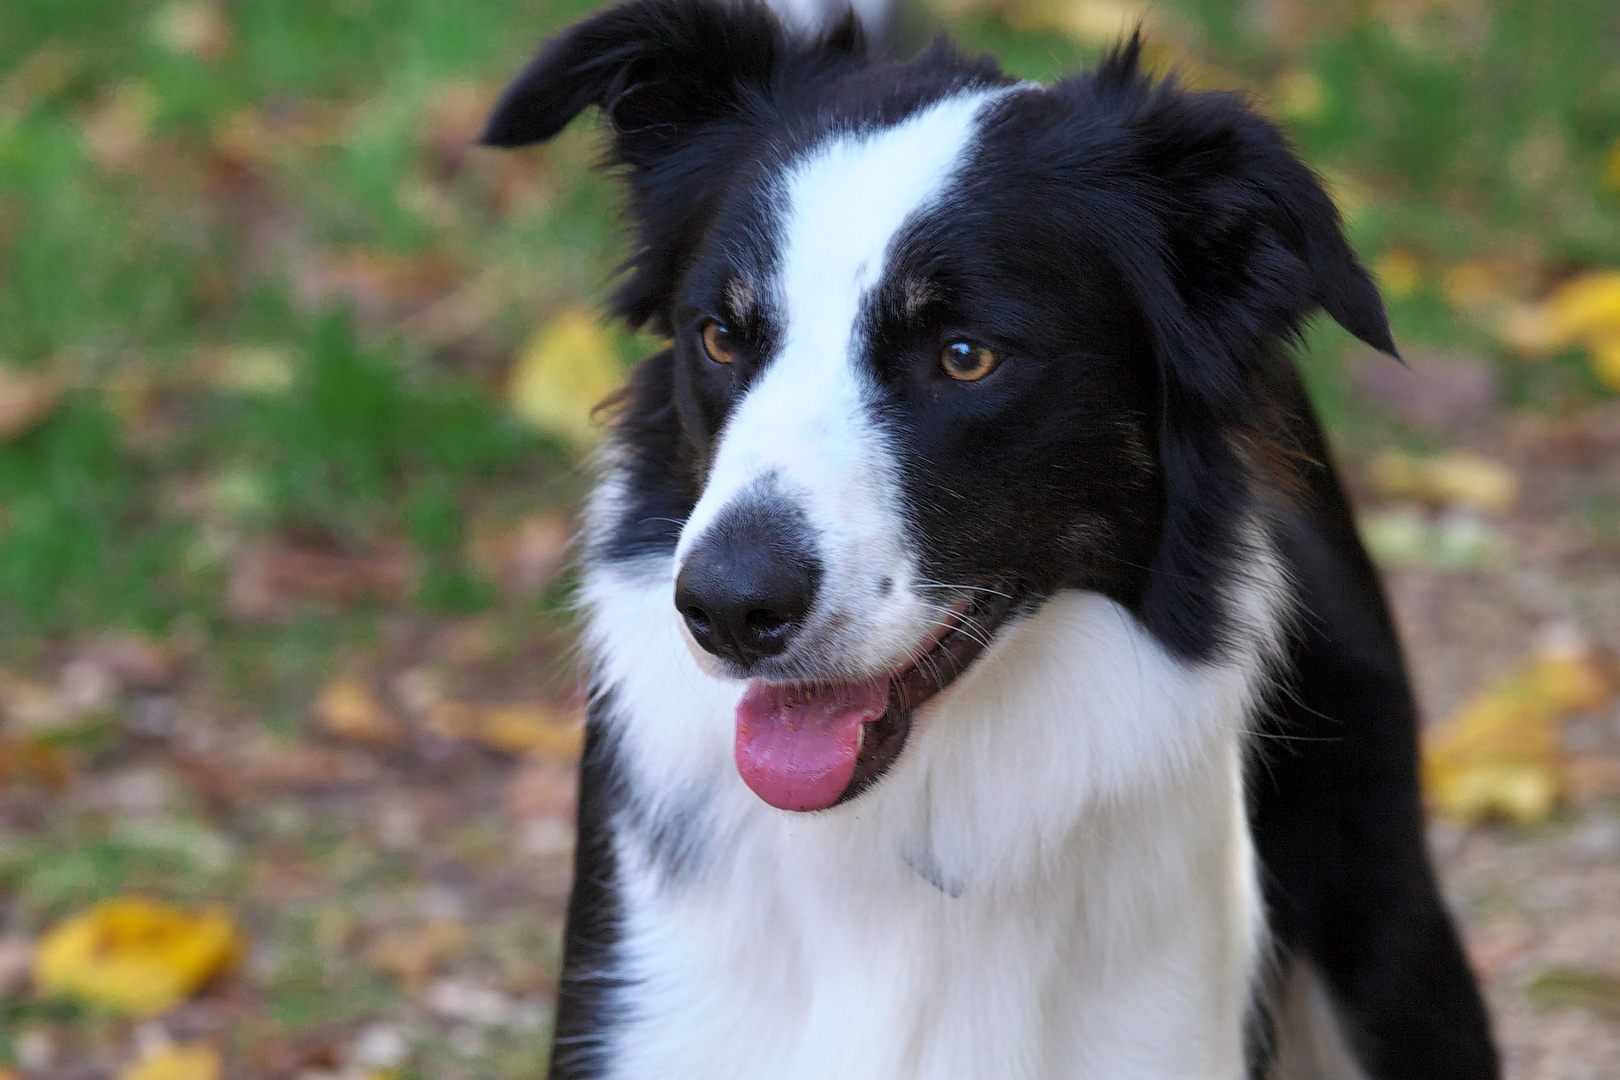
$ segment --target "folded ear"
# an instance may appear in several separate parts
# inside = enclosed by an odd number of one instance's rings
[[[1161,286],[1172,291],[1181,324],[1156,327],[1170,357],[1171,376],[1223,406],[1243,390],[1241,372],[1267,340],[1296,338],[1310,314],[1320,307],[1364,343],[1393,356],[1396,352],[1379,292],[1347,242],[1338,211],[1314,174],[1298,157],[1283,134],[1235,93],[1184,92],[1170,82],[1154,85],[1138,71],[1139,43],[1133,40],[1112,57],[1096,75],[1096,93],[1129,101],[1125,111],[1136,168],[1148,176],[1159,208]]]
[[[638,244],[623,268],[631,271],[616,293],[615,307],[633,326],[652,321],[655,329],[667,331],[667,304],[684,247],[720,192],[734,162],[758,144],[744,125],[747,107],[768,96],[774,83],[789,73],[812,74],[822,66],[864,56],[866,44],[854,13],[815,38],[786,35],[775,14],[759,0],[635,0],[593,15],[550,41],[505,91],[488,120],[480,141],[491,146],[515,147],[549,139],[589,105],[598,105],[609,125],[609,163],[626,166]]]

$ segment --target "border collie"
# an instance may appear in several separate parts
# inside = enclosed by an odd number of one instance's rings
[[[907,63],[871,54],[853,17],[818,36],[792,33],[754,0],[636,0],[590,17],[548,44],[495,106],[483,141],[513,147],[548,139],[590,104],[603,111],[636,237],[614,310],[668,340],[625,387],[581,540],[592,701],[581,777],[576,864],[550,1076],[722,1080],[1345,1077],[1488,1078],[1498,1074],[1486,1016],[1424,851],[1412,697],[1393,627],[1288,349],[1319,307],[1372,348],[1395,354],[1379,294],[1348,246],[1333,204],[1278,130],[1231,94],[1192,92],[1144,74],[1135,38],[1091,71],[1041,87],[940,43]]]

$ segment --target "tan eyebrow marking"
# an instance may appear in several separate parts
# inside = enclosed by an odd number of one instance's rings
[[[903,309],[906,317],[913,317],[927,304],[937,298],[937,291],[932,282],[917,278],[910,278],[905,282],[902,292]]]
[[[732,279],[725,288],[725,296],[734,316],[739,319],[745,319],[752,314],[756,301],[756,296],[753,288],[747,280],[738,277]]]

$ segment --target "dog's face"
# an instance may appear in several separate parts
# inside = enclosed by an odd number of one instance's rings
[[[618,302],[623,314],[667,334],[672,345],[637,373],[621,424],[623,503],[595,558],[667,557],[671,592],[701,663],[714,675],[751,680],[737,715],[737,761],[746,781],[773,806],[817,810],[861,791],[899,755],[916,710],[991,647],[998,627],[1063,587],[1100,590],[1130,609],[1175,653],[1196,662],[1220,649],[1222,590],[1255,511],[1255,450],[1278,439],[1264,395],[1281,342],[1319,305],[1376,347],[1391,349],[1378,296],[1346,246],[1331,204],[1279,135],[1232,98],[1154,87],[1137,74],[1134,45],[1092,75],[1044,89],[938,49],[908,65],[867,60],[852,23],[817,43],[793,43],[760,7],[658,0],[612,9],[559,38],[506,94],[485,138],[506,146],[548,137],[587,103],[601,104],[613,124],[614,157],[628,168],[640,244]]]

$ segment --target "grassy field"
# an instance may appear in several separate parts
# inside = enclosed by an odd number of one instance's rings
[[[578,123],[552,145],[507,155],[471,147],[485,108],[541,38],[588,9],[586,3],[503,0],[9,0],[0,7],[0,897],[0,1061],[30,1077],[108,1077],[170,1039],[218,1047],[233,1077],[532,1077],[543,1057],[567,856],[569,719],[576,711],[561,547],[583,482],[577,436],[523,420],[511,394],[514,365],[555,327],[603,296],[619,253],[613,187],[592,173],[594,120]],[[1586,345],[1529,349],[1511,327],[1568,278],[1620,266],[1620,12],[1610,0],[1165,1],[1144,9],[1155,62],[1199,86],[1250,88],[1330,184],[1358,248],[1386,286],[1397,340],[1410,355],[1461,356],[1494,387],[1492,413],[1558,426],[1612,399]],[[96,900],[132,894],[229,908],[245,944],[235,969],[158,1021],[34,991],[24,971],[32,942]],[[931,17],[1024,75],[1046,79],[1092,60],[1144,10],[1115,0],[951,0]],[[1357,353],[1328,324],[1313,333],[1307,371],[1338,441],[1353,462],[1385,442],[1423,453],[1467,440],[1453,428],[1389,419],[1357,386]],[[1572,512],[1605,544],[1620,536],[1620,494],[1585,488]],[[600,367],[625,369],[650,343],[618,329],[586,334]]]

